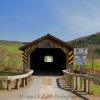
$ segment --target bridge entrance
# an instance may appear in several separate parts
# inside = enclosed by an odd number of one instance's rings
[[[30,55],[30,68],[34,70],[35,71],[39,71],[54,72],[60,72],[61,74],[62,70],[66,69],[66,54],[59,48],[37,48],[37,49],[33,51]]]
[[[29,43],[21,47],[20,46],[20,50],[22,50],[23,64],[24,71],[26,71],[30,69],[32,69],[36,71],[39,71],[44,72],[42,71],[49,72],[60,72],[58,71],[62,72],[62,70],[70,68],[68,67],[73,64],[73,47],[69,44],[49,34],[46,35]]]

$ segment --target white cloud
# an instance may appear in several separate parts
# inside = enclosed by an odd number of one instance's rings
[[[98,3],[97,2],[95,3],[88,0],[88,2],[86,2],[84,8],[81,7],[81,5],[78,5],[77,9],[74,9],[70,7],[64,6],[60,4],[55,4],[57,3],[53,4],[56,6],[53,6],[54,11],[52,12],[55,12],[55,16],[56,20],[58,20],[59,25],[57,26],[59,27],[58,30],[59,32],[66,33],[66,35],[69,35],[70,39],[76,37],[76,38],[80,36],[84,36],[87,35],[100,31],[100,7]],[[73,35],[73,33],[77,33],[77,35]]]

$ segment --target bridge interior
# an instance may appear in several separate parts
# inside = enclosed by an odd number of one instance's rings
[[[47,73],[50,74],[48,73],[53,73],[57,74],[58,73],[62,73],[62,70],[66,69],[66,54],[59,48],[37,48],[37,49],[33,51],[30,55],[30,62],[31,70],[32,68],[35,72],[44,73],[42,72]]]

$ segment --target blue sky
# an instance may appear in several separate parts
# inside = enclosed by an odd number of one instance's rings
[[[100,0],[0,0],[0,40],[4,40],[27,41],[31,41],[49,33],[65,41],[67,41],[80,37],[89,35],[100,31]]]

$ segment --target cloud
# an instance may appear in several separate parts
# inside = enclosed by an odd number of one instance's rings
[[[53,8],[53,13],[55,17],[55,18],[58,22],[58,31],[63,33],[64,34],[69,35],[70,39],[75,37],[76,38],[80,36],[83,36],[95,33],[96,32],[100,31],[100,5],[99,7],[100,1],[96,2],[96,3],[92,1],[92,3],[90,0],[86,0],[83,6],[82,2],[81,4],[80,2],[82,1],[77,2],[77,4],[74,4],[74,2],[71,2],[73,3],[73,7],[72,4],[70,2],[68,6],[67,2],[68,4],[68,1],[64,4],[60,2],[56,3],[58,2],[54,2],[52,6]],[[77,35],[73,35],[74,32]],[[55,11],[55,15],[54,13]]]

